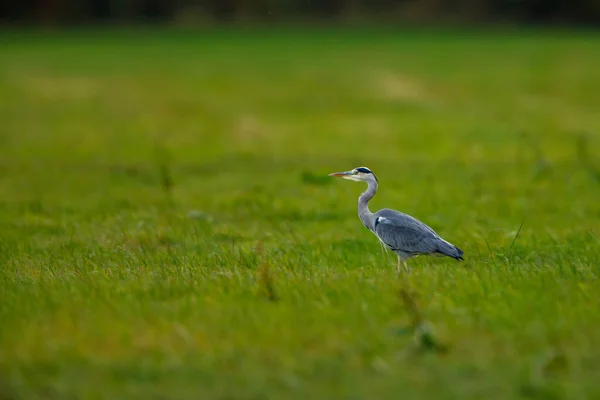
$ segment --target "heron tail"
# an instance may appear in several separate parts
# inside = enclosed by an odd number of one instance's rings
[[[463,251],[459,248],[446,241],[442,239],[438,245],[438,252],[445,255],[455,259],[459,261],[463,261]]]

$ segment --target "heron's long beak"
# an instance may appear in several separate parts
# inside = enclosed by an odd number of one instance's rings
[[[347,171],[343,172],[337,172],[329,174],[329,176],[338,177],[343,177],[353,175],[352,171]]]

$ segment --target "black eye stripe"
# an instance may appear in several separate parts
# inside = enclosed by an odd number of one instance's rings
[[[358,172],[365,173],[372,173],[369,169],[362,167],[358,167],[360,168],[356,168],[357,173]]]

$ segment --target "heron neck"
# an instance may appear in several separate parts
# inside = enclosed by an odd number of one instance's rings
[[[371,213],[368,207],[368,203],[374,196],[377,190],[378,185],[376,181],[368,181],[368,186],[367,190],[360,195],[358,199],[358,213],[360,218],[362,222],[369,230],[373,231],[374,227],[374,218],[373,213]]]

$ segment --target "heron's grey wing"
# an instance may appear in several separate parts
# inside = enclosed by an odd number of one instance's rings
[[[438,244],[441,239],[432,229],[420,221],[406,214],[391,210],[386,209],[376,213],[374,230],[379,239],[391,249],[397,251],[413,254],[423,254],[432,253],[438,251]]]

